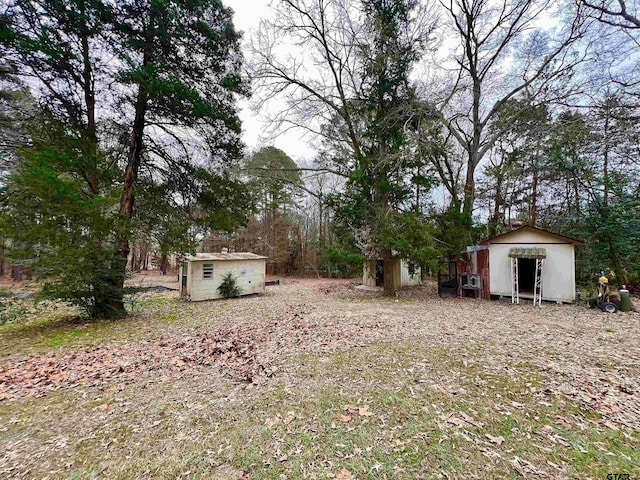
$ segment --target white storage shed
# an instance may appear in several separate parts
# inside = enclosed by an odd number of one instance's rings
[[[264,293],[265,289],[266,263],[266,257],[250,253],[200,253],[185,258],[180,271],[180,296],[185,299],[195,301],[223,298],[218,289],[223,281],[223,277],[230,272],[236,280],[236,284],[241,290],[241,295]]]
[[[580,241],[531,226],[524,226],[514,230],[485,240],[482,244],[488,246],[489,254],[489,283],[491,295],[509,297],[516,303],[522,298],[570,303],[575,301],[575,246],[584,244]]]

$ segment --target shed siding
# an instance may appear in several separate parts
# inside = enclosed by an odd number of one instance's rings
[[[542,300],[569,302],[575,301],[575,269],[574,246],[556,237],[533,231],[523,231],[502,237],[495,243],[489,244],[490,288],[490,293],[494,295],[511,296],[512,292],[511,269],[511,260],[508,256],[510,248],[515,246],[522,247],[541,247],[546,249],[546,258],[544,262],[542,278]]]
[[[366,286],[374,287],[376,286],[375,271],[375,266],[376,260],[366,260],[363,265],[363,277],[362,284]]]
[[[415,270],[413,275],[409,273],[409,262],[405,260],[401,260],[400,265],[401,274],[401,278],[400,285],[404,287],[405,286],[412,286],[421,284],[421,271],[419,266],[415,266]]]
[[[420,268],[416,266],[416,270],[412,276],[409,272],[408,262],[404,260],[395,259],[393,268],[395,284],[399,288],[408,286],[419,285],[421,282],[421,275]],[[363,273],[362,284],[367,286],[376,287],[375,270],[376,260],[366,260],[363,265]]]
[[[265,277],[266,259],[246,259],[248,260],[226,261],[206,260],[190,261],[188,275],[188,296],[190,300],[195,301],[223,298],[217,288],[222,284],[224,275],[231,271],[237,280],[237,284],[241,289],[241,295],[247,295],[265,292]],[[203,264],[214,264],[212,279],[203,279]]]
[[[521,244],[536,244],[533,246],[543,246],[539,244],[565,244],[569,243],[568,241],[553,235],[534,230],[523,229],[525,230],[519,230],[505,234],[490,243],[492,245],[507,243],[520,245]],[[521,246],[525,247],[528,245],[523,245]]]

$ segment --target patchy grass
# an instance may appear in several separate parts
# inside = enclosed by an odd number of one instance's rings
[[[165,335],[180,339],[227,324],[247,332],[256,327],[257,353],[279,357],[277,374],[255,385],[234,381],[214,365],[144,371],[134,378],[117,377],[97,388],[79,382],[73,389],[55,391],[42,398],[21,398],[0,404],[0,478],[213,478],[217,479],[344,478],[370,479],[399,478],[606,478],[607,473],[626,473],[640,477],[640,439],[632,414],[638,377],[635,317],[619,315],[601,320],[597,312],[551,305],[538,309],[475,301],[404,298],[397,302],[353,292],[344,286],[319,294],[316,285],[276,287],[263,296],[219,302],[184,303],[173,294],[148,293],[137,297],[136,313],[125,320],[88,322],[76,317],[43,318],[0,327],[0,354],[12,360],[28,353],[59,351],[65,354],[79,348],[130,342],[146,354],[146,342]],[[599,413],[581,396],[590,389],[598,395],[607,387],[610,408],[619,408],[618,415]],[[259,343],[260,328],[274,329],[268,345]]]
[[[208,315],[194,314],[194,307],[166,294],[146,293],[139,297],[134,306],[132,316],[118,320],[89,320],[81,316],[74,310],[59,304],[50,304],[46,310],[39,310],[28,316],[21,316],[19,321],[0,326],[0,356],[37,354],[46,352],[53,348],[73,348],[102,345],[106,343],[156,338],[167,332],[167,327],[178,328],[205,326],[211,324],[211,318],[225,309],[225,305],[213,303],[208,308]],[[34,300],[20,300],[33,305]]]
[[[71,343],[76,339],[86,334],[86,330],[81,328],[74,328],[64,332],[57,332],[51,335],[49,335],[45,341],[46,347],[61,347]]]
[[[524,476],[587,478],[604,478],[608,472],[638,473],[640,462],[640,440],[637,433],[611,429],[601,424],[599,416],[541,392],[540,374],[513,369],[503,375],[486,371],[481,365],[459,362],[446,351],[408,343],[385,343],[338,353],[303,355],[287,367],[289,374],[268,386],[248,388],[198,370],[178,380],[154,384],[143,390],[132,386],[114,392],[68,391],[5,405],[0,440],[5,448],[36,452],[39,459],[26,461],[33,479],[50,474],[54,478],[237,478],[249,471],[252,479],[330,478],[345,468],[355,478],[403,479],[444,477],[520,478]],[[223,470],[232,476],[221,477]],[[62,452],[54,445],[64,445]]]

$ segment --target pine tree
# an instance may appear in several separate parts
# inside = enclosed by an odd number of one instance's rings
[[[2,225],[10,232],[21,224],[31,235],[23,250],[17,249],[13,254],[27,256],[39,270],[40,275],[54,280],[60,287],[66,282],[65,298],[80,298],[93,316],[117,317],[125,314],[123,294],[129,243],[135,231],[135,192],[141,185],[141,173],[155,181],[166,181],[180,172],[183,185],[220,180],[219,191],[235,188],[233,183],[211,173],[224,170],[240,154],[239,127],[234,95],[247,93],[240,72],[239,34],[233,28],[231,11],[218,0],[185,2],[153,0],[113,2],[98,0],[17,0],[8,7],[7,17],[11,22],[2,37],[3,48],[17,67],[17,74],[36,79],[41,96],[42,119],[36,130],[43,135],[33,140],[33,147],[22,152],[21,165],[4,194],[29,201],[27,206],[11,202]],[[75,255],[94,262],[83,263],[83,275],[75,275],[61,262],[47,262],[51,258],[70,260],[74,255],[74,235],[86,238],[87,250]],[[223,212],[199,212],[197,217],[222,220],[233,224]],[[200,169],[180,168],[198,159]]]

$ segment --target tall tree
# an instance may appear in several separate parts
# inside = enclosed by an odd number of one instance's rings
[[[583,35],[582,18],[577,16],[557,35],[535,27],[545,13],[554,9],[557,3],[550,0],[452,0],[443,5],[452,21],[452,29],[459,42],[452,58],[458,66],[455,79],[449,85],[437,105],[443,123],[466,153],[466,175],[462,205],[462,212],[470,217],[474,208],[476,170],[487,153],[501,136],[505,134],[518,119],[518,111],[509,123],[503,120],[503,128],[491,131],[489,127],[512,99],[525,96],[529,102],[521,104],[528,107],[564,97],[570,92],[568,80],[576,65],[583,60],[585,50],[576,56],[571,48]]]
[[[299,194],[295,189],[303,186],[296,163],[283,151],[272,146],[266,146],[253,153],[244,163],[243,170],[248,177],[257,202],[261,208],[263,215],[274,215],[275,210],[282,210],[295,205],[295,197]]]
[[[347,179],[345,195],[333,199],[333,206],[341,211],[335,215],[349,225],[363,252],[370,257],[382,257],[384,261],[385,295],[396,295],[392,271],[394,250],[408,256],[408,241],[398,246],[404,228],[409,224],[417,228],[418,223],[409,220],[400,210],[408,193],[404,183],[409,157],[403,147],[405,143],[405,125],[410,118],[415,95],[410,79],[411,70],[426,48],[435,21],[417,1],[365,0],[361,1],[285,0],[278,4],[275,20],[263,22],[261,33],[254,43],[254,73],[262,82],[260,93],[265,101],[282,95],[288,100],[288,108],[275,119],[306,128],[322,138],[325,146],[331,153],[325,170],[340,174]],[[304,70],[302,56],[281,56],[279,46],[283,43],[303,45],[308,55]]]
[[[92,194],[83,175],[81,166],[86,160],[82,140],[63,122],[46,113],[32,124],[29,131],[31,139],[30,145],[18,151],[19,157],[6,185],[0,189],[0,203],[3,207],[0,216],[0,234],[11,241],[10,256],[19,263],[32,269],[38,278],[45,280],[44,289],[46,293],[79,306],[91,317],[108,317],[113,313],[109,307],[111,299],[123,293],[116,290],[112,279],[113,246],[116,240],[117,220],[111,213],[118,196],[115,182],[100,181],[101,195]],[[110,177],[115,179],[117,171],[112,171]]]
[[[484,196],[492,205],[488,228],[489,235],[493,235],[507,227],[512,212],[519,213],[520,219],[534,226],[537,222],[537,213],[541,186],[546,176],[545,165],[550,129],[550,115],[546,105],[532,106],[522,105],[523,101],[513,100],[508,102],[500,113],[493,120],[489,128],[490,132],[504,129],[504,122],[512,126],[504,133],[491,150],[480,181],[484,191]]]
[[[117,76],[123,85],[129,87],[124,99],[130,103],[133,120],[130,126],[127,157],[124,167],[123,187],[119,203],[119,214],[124,221],[134,219],[135,189],[140,169],[153,155],[145,155],[145,132],[150,127],[156,127],[176,138],[180,136],[165,125],[190,128],[200,132],[215,160],[227,160],[239,154],[239,141],[240,125],[233,95],[246,92],[240,73],[240,37],[233,27],[231,10],[223,6],[220,0],[195,0],[191,2],[147,0],[119,2],[114,11],[114,25],[115,37],[112,45],[123,65]],[[125,227],[118,243],[117,252],[123,274],[129,253],[130,227]],[[113,307],[122,310],[124,306],[117,300]],[[116,277],[121,288],[124,282],[123,275]],[[153,163],[148,161],[147,165],[153,169]]]
[[[155,181],[165,180],[178,170],[197,182],[197,171],[179,168],[180,164],[197,162],[201,168],[211,171],[222,170],[240,151],[240,127],[236,112],[234,95],[247,93],[240,72],[239,34],[233,28],[231,11],[218,0],[185,2],[153,0],[112,2],[97,0],[16,0],[7,7],[6,17],[11,19],[6,45],[19,74],[29,78],[42,102],[46,125],[63,132],[61,154],[67,163],[52,163],[61,173],[79,179],[66,185],[99,202],[113,201],[113,187],[120,189],[116,206],[94,210],[94,214],[106,215],[105,222],[111,229],[111,236],[91,226],[93,219],[87,219],[80,231],[112,251],[112,255],[100,269],[101,280],[109,285],[106,296],[98,297],[92,315],[119,316],[124,314],[123,290],[130,239],[134,230],[136,188],[141,172]],[[57,251],[64,248],[63,244],[50,244],[45,235],[39,243]],[[36,163],[32,154],[26,156],[24,175]],[[59,235],[71,235],[74,231],[59,225]],[[73,218],[82,227],[82,215]],[[27,186],[16,178],[15,187]],[[52,279],[57,273],[49,269]],[[61,201],[60,207],[70,205]]]
[[[106,27],[102,19],[108,10],[100,0],[75,0],[61,1],[47,0],[27,1],[17,0],[6,7],[5,18],[9,20],[4,45],[6,58],[15,68],[16,77],[27,79],[39,101],[40,113],[36,121],[27,131],[31,136],[29,146],[21,152],[16,171],[3,192],[7,207],[4,212],[4,226],[14,245],[12,254],[30,263],[39,277],[49,277],[52,281],[47,288],[56,295],[79,304],[92,316],[109,316],[113,313],[110,307],[113,296],[123,298],[113,279],[112,258],[104,252],[111,250],[113,238],[108,232],[116,226],[108,215],[113,183],[113,166],[100,149],[97,134],[96,103],[97,99],[96,78],[103,66],[96,53],[98,39]],[[71,258],[77,258],[83,276],[73,269]]]
[[[100,19],[106,8],[101,0],[41,0],[31,1],[17,0],[8,7],[5,18],[10,19],[5,40],[6,53],[19,78],[29,78],[36,87],[44,110],[69,126],[81,140],[85,158],[78,166],[91,194],[97,194],[99,190],[98,169],[98,144],[96,118],[96,88],[95,77],[103,68],[96,51],[96,40],[103,30],[104,24]]]

